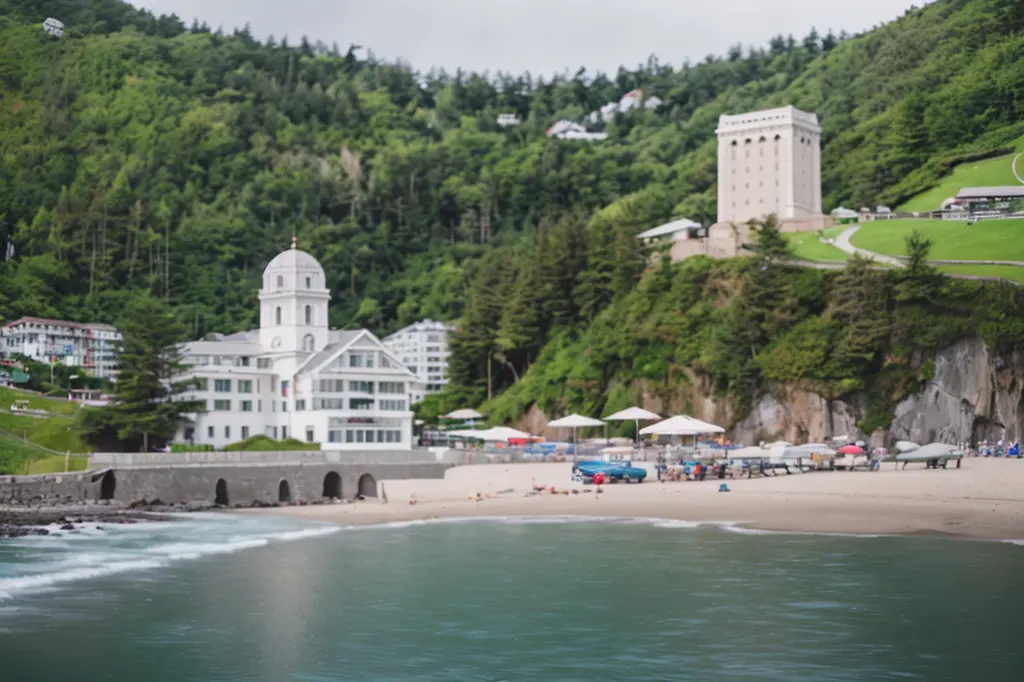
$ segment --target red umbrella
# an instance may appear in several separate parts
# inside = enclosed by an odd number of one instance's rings
[[[865,452],[862,448],[855,445],[847,445],[839,449],[838,452],[842,454],[859,455]]]

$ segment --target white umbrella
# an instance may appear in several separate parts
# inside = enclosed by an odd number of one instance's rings
[[[587,417],[577,414],[572,414],[565,417],[549,422],[547,426],[557,428],[572,428],[574,447],[577,441],[576,434],[577,428],[584,427],[600,426],[605,425],[603,421]]]
[[[511,428],[507,427],[494,427],[484,430],[459,430],[448,433],[457,437],[478,439],[487,442],[504,442],[510,439],[524,439],[533,438],[532,434]]]
[[[483,415],[475,410],[471,409],[459,409],[442,416],[442,418],[446,419],[466,421],[479,419],[483,418]]]
[[[608,416],[604,417],[604,421],[634,421],[636,429],[636,438],[639,439],[639,420],[661,420],[660,415],[643,409],[638,407],[631,407]]]
[[[644,435],[696,435],[712,433],[724,433],[724,428],[684,415],[679,415],[662,421],[642,429],[640,433]]]
[[[917,443],[910,441],[901,440],[895,443],[895,448],[901,453],[909,452],[917,450],[922,447]]]

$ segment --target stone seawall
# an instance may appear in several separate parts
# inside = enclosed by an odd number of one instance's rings
[[[81,473],[38,476],[0,476],[0,504],[37,504],[45,499],[60,498],[72,501],[108,499],[124,503],[159,500],[164,503],[211,502],[226,505],[259,503],[300,502],[323,498],[354,499],[358,496],[378,497],[382,481],[415,478],[442,478],[451,464],[436,462],[345,464],[319,464],[199,464],[97,468]]]

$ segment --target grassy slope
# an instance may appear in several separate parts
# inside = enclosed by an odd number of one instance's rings
[[[795,257],[803,260],[823,262],[835,262],[847,260],[848,254],[834,247],[821,242],[817,232],[801,232],[799,233],[787,233],[785,237],[793,251]],[[834,238],[848,226],[836,226],[823,231],[826,238]]]
[[[990,277],[997,277],[1002,279],[1014,281],[1024,285],[1024,268],[1011,266],[958,265],[942,265],[937,268],[942,272],[950,274],[959,274]]]
[[[961,188],[975,186],[1002,186],[1019,184],[1012,171],[1011,165],[1015,154],[977,162],[967,163],[956,167],[951,174],[942,179],[937,186],[912,198],[897,209],[901,212],[915,212],[937,210],[941,205],[942,201],[957,194]],[[1024,135],[1014,142],[1017,152],[1024,152]],[[1024,170],[1024,158],[1018,162],[1018,171]]]
[[[63,472],[65,468],[65,457],[52,454],[32,444],[4,433],[0,433],[0,474],[32,475]],[[69,471],[81,471],[87,468],[89,460],[88,456],[71,456],[68,462]]]
[[[1011,260],[1024,261],[1024,219],[981,221],[970,228],[962,221],[919,220],[879,221],[863,224],[850,242],[857,247],[883,254],[897,256],[906,255],[904,239],[916,229],[932,241],[931,258],[937,260]]]
[[[7,388],[0,388],[0,409],[9,410],[12,404],[17,400],[28,400],[30,409],[44,410],[53,414],[72,415],[78,411],[79,407],[76,403],[64,400],[44,398],[35,393]]]
[[[81,440],[77,433],[73,428],[74,422],[71,418],[55,416],[43,419],[0,412],[0,429],[19,438],[26,438],[30,442],[45,448],[59,452],[70,451],[76,453],[90,452],[91,448]]]

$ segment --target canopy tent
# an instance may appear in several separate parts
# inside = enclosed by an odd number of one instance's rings
[[[641,435],[697,435],[713,433],[724,433],[725,429],[719,426],[702,421],[686,415],[678,415],[656,423],[641,430]]]
[[[528,439],[533,438],[532,434],[507,427],[492,427],[492,428],[481,430],[459,430],[447,432],[451,435],[461,438],[484,440],[486,442],[506,442],[511,439]]]
[[[661,420],[660,415],[643,409],[638,407],[631,407],[603,418],[604,421],[634,421],[635,425],[636,440],[639,440],[639,421],[644,420]]]
[[[576,414],[572,414],[565,417],[549,422],[547,426],[557,428],[571,428],[573,435],[574,448],[577,442],[577,428],[584,427],[603,426],[606,422]]]

